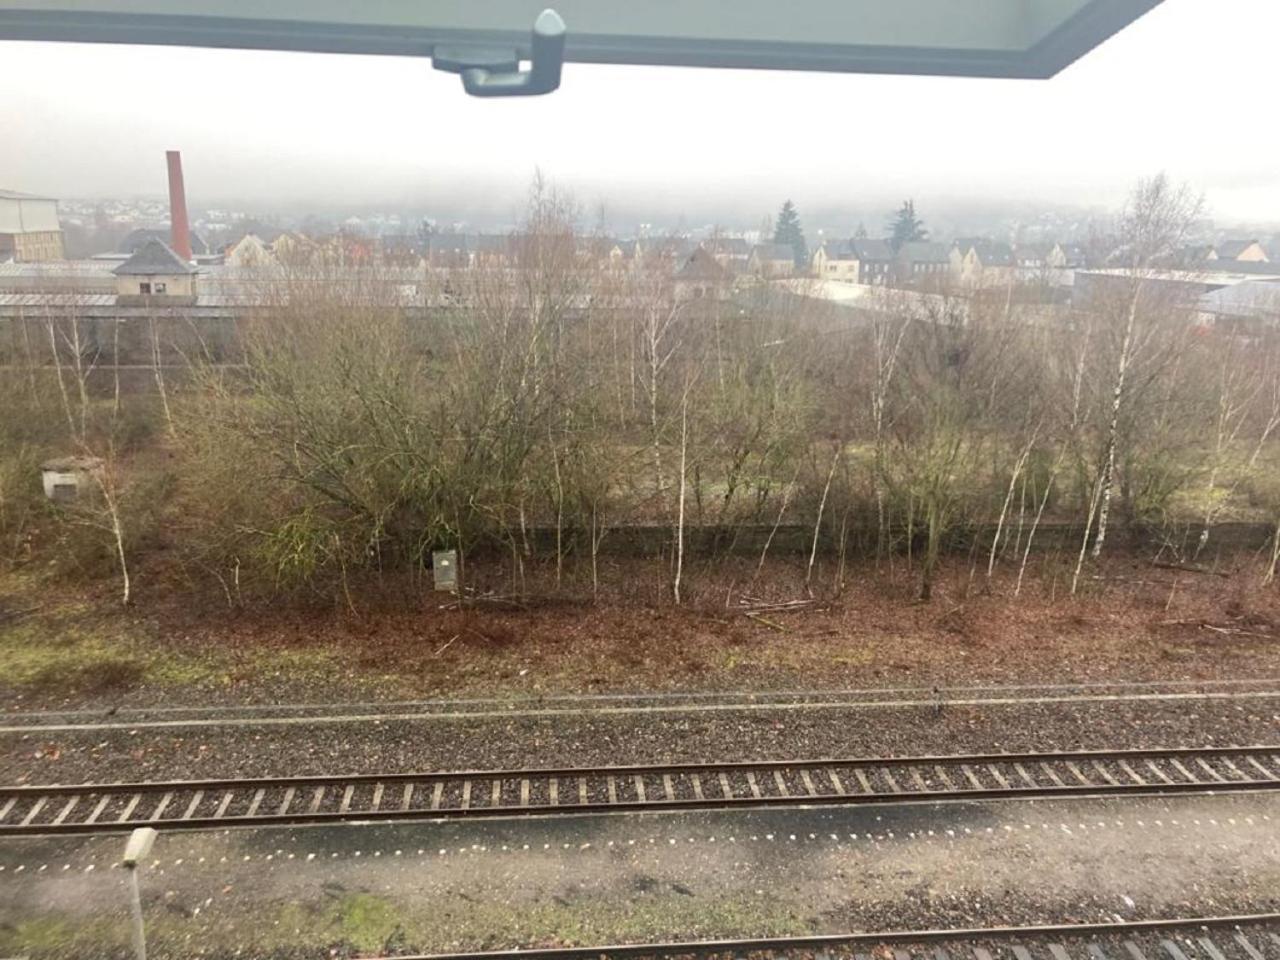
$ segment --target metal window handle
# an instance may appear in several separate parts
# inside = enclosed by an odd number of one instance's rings
[[[554,9],[546,9],[536,18],[533,28],[529,71],[520,71],[518,53],[511,51],[441,48],[433,52],[433,64],[435,68],[460,73],[466,93],[479,97],[528,96],[550,93],[560,86],[567,27],[561,17]]]

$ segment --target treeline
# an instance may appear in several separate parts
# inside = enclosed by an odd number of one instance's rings
[[[518,591],[533,564],[563,590],[601,590],[600,556],[611,535],[640,524],[667,529],[659,562],[675,603],[686,589],[692,551],[729,549],[736,531],[805,527],[805,586],[812,592],[838,592],[853,562],[911,552],[920,595],[929,598],[943,547],[964,532],[977,578],[1007,570],[1012,591],[1022,590],[1030,556],[1047,523],[1073,523],[1082,533],[1067,554],[1070,589],[1125,528],[1163,531],[1183,562],[1195,562],[1218,520],[1280,518],[1274,439],[1280,423],[1280,338],[1270,331],[1247,338],[1197,326],[1191,306],[1162,293],[1153,266],[1182,240],[1198,209],[1160,177],[1139,187],[1119,222],[1128,273],[1107,298],[1054,324],[1030,323],[997,298],[971,303],[887,291],[853,313],[764,289],[727,299],[688,296],[669,269],[588,272],[573,257],[573,207],[554,195],[535,194],[525,227],[531,254],[521,270],[479,270],[441,280],[461,307],[407,315],[377,298],[307,297],[243,322],[237,333],[245,364],[232,370],[194,354],[181,390],[166,382],[159,363],[152,396],[92,396],[72,317],[49,317],[44,376],[14,368],[6,372],[0,433],[0,530],[8,563],[50,559],[73,571],[132,573],[149,565],[219,589],[231,603],[278,592],[314,592],[355,603],[351,587],[371,575],[420,580],[435,549],[459,549],[463,578],[476,559],[504,563]],[[41,495],[38,465],[46,456],[70,452],[99,458],[91,496],[53,507]]]

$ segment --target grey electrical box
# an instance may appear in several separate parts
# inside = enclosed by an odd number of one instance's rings
[[[453,592],[457,590],[457,550],[441,550],[432,552],[432,566],[434,586],[434,590]]]

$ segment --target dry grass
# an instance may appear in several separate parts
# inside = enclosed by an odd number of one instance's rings
[[[9,580],[4,602],[13,613],[0,627],[0,654],[8,687],[26,703],[52,698],[194,702],[531,695],[586,691],[737,690],[1266,677],[1280,673],[1280,590],[1261,587],[1251,561],[1228,578],[1157,569],[1140,560],[1114,560],[1096,572],[1082,596],[1066,597],[1063,577],[1047,562],[1016,599],[1011,577],[1001,575],[986,589],[961,559],[949,561],[932,603],[917,603],[909,570],[856,569],[838,597],[816,591],[812,606],[750,620],[735,600],[743,592],[776,600],[804,597],[802,564],[778,561],[748,590],[753,562],[693,571],[690,603],[677,608],[666,598],[659,566],[652,561],[612,562],[607,582],[622,585],[597,603],[568,597],[582,586],[568,583],[559,594],[534,571],[518,604],[482,602],[458,608],[443,594],[405,596],[367,584],[356,591],[358,608],[269,604],[233,611],[211,599],[204,605],[152,595],[127,615],[111,608],[109,594],[65,597],[55,614],[20,612],[37,585]],[[502,571],[472,571],[482,589],[502,589]]]

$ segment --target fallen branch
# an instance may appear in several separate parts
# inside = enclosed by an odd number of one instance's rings
[[[748,618],[781,632],[785,632],[785,627],[773,621],[752,612],[748,612],[745,614]]]
[[[1202,623],[1201,628],[1223,635],[1251,637],[1262,639],[1274,639],[1273,635],[1234,628],[1219,627],[1208,623]]]
[[[1275,635],[1226,626],[1220,626],[1212,624],[1197,618],[1175,619],[1159,621],[1157,625],[1164,626],[1194,626],[1200,629],[1207,630],[1221,635],[1250,637],[1269,640],[1276,639]]]
[[[471,588],[467,588],[462,596],[458,596],[453,600],[439,605],[437,609],[446,610],[460,609],[464,604],[487,603],[508,606],[527,611],[527,605],[514,595],[499,595],[492,592],[481,594],[477,593]]]
[[[1174,570],[1176,571],[1217,576],[1225,579],[1231,577],[1229,572],[1214,570],[1197,565],[1176,563],[1164,561],[1152,561],[1152,566],[1162,569]]]
[[[462,634],[456,634],[447,641],[447,642],[437,649],[433,655],[434,658],[439,658],[443,652],[457,640]]]
[[[763,606],[783,608],[805,607],[814,605],[817,601],[813,599],[801,599],[785,601],[767,601],[748,598],[743,598],[740,602],[742,605],[754,607],[765,607]]]

